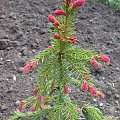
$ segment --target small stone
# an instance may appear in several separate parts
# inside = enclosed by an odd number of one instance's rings
[[[115,94],[115,99],[119,99],[120,97],[118,94]]]
[[[23,71],[23,68],[21,67],[19,68],[18,68],[17,72],[20,73],[24,72]]]
[[[31,51],[34,53],[37,51],[33,50]]]
[[[113,107],[112,105],[109,109],[110,114],[113,115],[114,115],[115,109],[114,105]]]
[[[96,104],[93,105],[96,107],[98,107],[98,105]]]
[[[118,71],[120,71],[120,68],[116,67],[115,69]]]
[[[97,99],[93,98],[93,101],[96,102],[97,102]]]
[[[6,62],[10,62],[12,60],[9,59],[7,60],[6,61]]]
[[[15,103],[16,106],[19,106],[20,105],[20,101],[18,99]]]
[[[115,101],[115,102],[118,106],[119,102],[116,100]]]
[[[80,118],[77,120],[86,120],[86,118]]]
[[[3,105],[2,104],[1,109],[3,111],[7,109],[7,106]]]
[[[104,79],[105,81],[105,77],[101,77],[103,81]]]
[[[100,103],[99,106],[102,107],[103,105],[103,103]]]
[[[9,14],[9,18],[13,18],[11,19],[16,20],[16,18],[17,18],[13,12],[12,12]]]
[[[20,52],[21,52],[22,57],[23,56],[26,56],[28,52],[27,48],[25,47],[23,47]]]
[[[0,18],[0,19],[4,19],[5,17],[5,15],[1,15]]]
[[[113,93],[111,91],[107,91],[107,94],[110,95]]]
[[[7,89],[7,93],[12,93],[14,91],[13,87],[9,87],[11,88],[8,90]]]
[[[4,35],[1,39],[8,39],[9,38],[8,35]]]
[[[42,29],[38,32],[40,32],[40,34],[45,34],[47,31],[44,29]]]
[[[16,81],[16,77],[17,76],[13,75],[13,80]]]
[[[4,64],[1,60],[0,63],[0,65],[3,65]]]
[[[119,104],[116,108],[116,110],[120,111],[118,110],[120,110],[120,106]]]

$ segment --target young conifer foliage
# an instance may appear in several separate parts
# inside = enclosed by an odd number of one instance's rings
[[[74,1],[70,0],[64,0],[64,5],[59,9],[55,10],[53,15],[48,15],[48,20],[51,24],[51,30],[50,28],[51,36],[51,45],[42,52],[38,54],[29,62],[23,68],[23,72],[28,72],[35,68],[36,72],[39,72],[38,77],[37,84],[33,91],[33,95],[20,102],[20,104],[15,113],[9,120],[42,120],[45,118],[48,120],[80,120],[82,115],[88,120],[103,120],[104,116],[99,109],[93,106],[87,104],[77,104],[72,101],[69,95],[72,89],[71,85],[76,85],[84,94],[89,96],[103,99],[104,95],[102,91],[96,88],[94,84],[94,80],[92,80],[92,76],[90,74],[90,67],[95,67],[97,70],[103,62],[108,63],[110,62],[110,58],[105,55],[100,55],[90,50],[80,48],[74,44],[80,39],[75,36],[76,32],[74,31],[75,27],[73,18],[77,10],[85,4],[85,0],[78,0]]]

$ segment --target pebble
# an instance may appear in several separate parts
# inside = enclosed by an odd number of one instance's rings
[[[86,120],[86,118],[82,118],[79,120]]]
[[[16,77],[17,76],[13,75],[13,80],[16,81]]]
[[[9,59],[7,60],[6,61],[6,62],[10,62],[12,60]]]
[[[4,63],[0,61],[0,65],[3,65]]]
[[[102,103],[100,103],[99,106],[101,107],[105,104]]]
[[[118,94],[115,94],[115,99],[119,99],[120,97]]]
[[[19,73],[22,73],[23,72],[23,68],[21,67],[17,69],[18,74]]]
[[[17,106],[21,105],[20,104],[20,101],[18,99],[14,104]]]
[[[120,71],[120,68],[116,67],[115,69],[118,71]]]
[[[47,32],[48,31],[44,29],[40,29],[39,32],[41,34],[46,34]]]
[[[96,102],[97,102],[97,99],[93,98],[93,101]]]
[[[111,91],[107,91],[107,94],[110,95],[113,93]]]
[[[3,105],[0,107],[2,111],[6,110],[7,108],[7,106]]]
[[[115,109],[114,105],[113,107],[112,105],[109,109],[110,114],[113,115],[114,115]]]
[[[16,20],[17,17],[16,17],[14,13],[10,13],[9,16],[9,18],[13,18],[11,19]]]
[[[76,119],[78,120],[86,120],[86,118],[82,117],[80,118]]]
[[[26,47],[23,47],[21,50],[21,54],[22,56],[26,56],[26,55],[28,51]]]
[[[118,106],[119,102],[116,100],[115,101],[115,102]]]
[[[120,106],[119,104],[116,108],[116,110],[120,111]]]
[[[101,77],[102,80],[105,80],[105,77]]]
[[[0,19],[4,19],[5,17],[5,15],[1,15],[0,18]]]
[[[11,88],[8,90],[7,89],[7,93],[12,93],[14,91],[13,87],[9,87]]]
[[[0,38],[2,39],[8,39],[9,38],[8,35],[5,35]]]
[[[6,81],[10,80],[8,79],[7,77]]]

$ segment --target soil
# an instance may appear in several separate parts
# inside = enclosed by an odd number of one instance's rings
[[[16,108],[20,100],[24,99],[31,94],[32,89],[34,88],[34,84],[36,80],[36,75],[31,73],[27,74],[23,74],[21,68],[26,64],[24,63],[37,53],[45,49],[50,43],[48,30],[49,24],[47,20],[47,16],[52,13],[57,8],[59,8],[59,1],[53,0],[0,0],[0,120],[7,120],[10,115]],[[84,102],[91,103],[100,108],[105,114],[109,115],[113,115],[119,117],[120,115],[120,54],[120,11],[110,8],[102,4],[98,4],[94,6],[93,4],[87,2],[84,7],[82,7],[77,15],[78,20],[76,23],[77,36],[79,39],[78,45],[81,47],[88,48],[95,51],[108,55],[111,59],[111,63],[102,70],[92,70],[93,74],[95,78],[96,86],[98,86],[102,89],[106,96],[104,100],[100,100],[93,98],[86,97],[88,98],[83,97],[82,93],[74,85],[70,95],[74,101],[79,103]]]

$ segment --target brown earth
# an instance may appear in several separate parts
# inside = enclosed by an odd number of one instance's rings
[[[15,109],[17,106],[18,101],[24,99],[31,94],[32,89],[34,88],[34,84],[37,77],[31,73],[29,74],[23,74],[21,70],[27,60],[28,60],[38,52],[39,52],[46,48],[50,44],[48,28],[49,24],[47,20],[47,15],[53,12],[57,8],[59,8],[59,2],[56,2],[56,0],[0,0],[0,120],[7,120],[10,115]],[[93,74],[96,79],[96,85],[103,89],[105,96],[105,100],[98,100],[88,97],[86,98],[82,96],[80,91],[73,85],[73,90],[71,94],[71,98],[77,102],[89,102],[100,108],[103,112],[109,115],[113,115],[119,117],[120,115],[120,11],[114,10],[102,4],[94,5],[90,3],[86,3],[84,7],[80,9],[78,16],[77,14],[78,21],[76,22],[77,30],[79,40],[78,45],[82,47],[91,49],[107,55],[112,59],[110,65],[105,67],[103,71],[97,71],[93,70]]]

